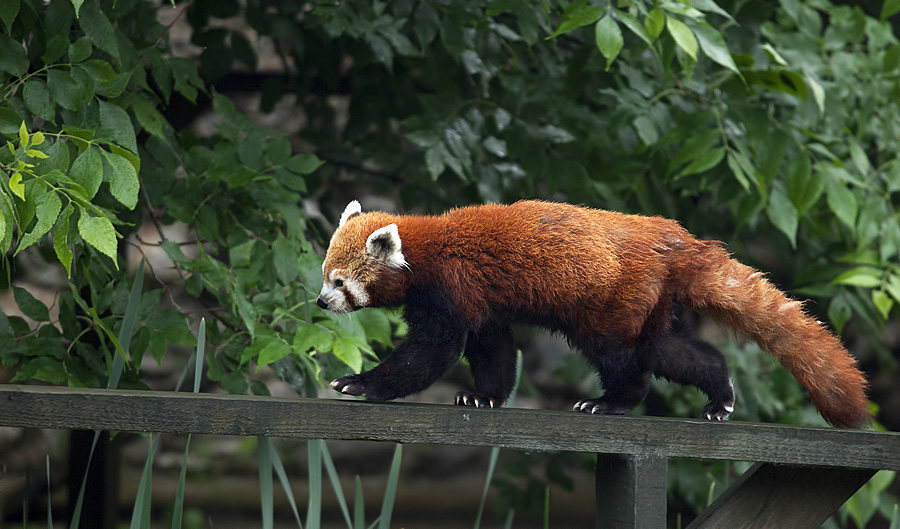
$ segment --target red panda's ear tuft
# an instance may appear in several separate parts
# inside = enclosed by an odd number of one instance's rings
[[[381,261],[389,267],[396,268],[408,268],[409,266],[401,250],[402,246],[397,224],[391,224],[374,231],[368,238],[366,242],[366,248],[368,255]]]
[[[348,220],[351,218],[361,214],[361,204],[356,200],[352,200],[346,207],[340,218],[338,228],[342,227],[346,222]]]

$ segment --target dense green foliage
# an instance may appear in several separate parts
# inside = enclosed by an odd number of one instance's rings
[[[890,21],[900,4],[888,0],[877,14],[826,0],[565,1],[479,0],[284,2],[273,0],[198,0],[169,7],[144,0],[0,1],[0,167],[0,239],[6,283],[27,318],[0,314],[0,361],[21,379],[105,387],[114,355],[128,356],[122,384],[140,385],[143,355],[161,360],[170,343],[193,345],[194,310],[158,307],[182,290],[215,319],[208,329],[208,375],[230,392],[267,391],[247,377],[266,364],[300,391],[314,391],[316,382],[372,365],[404,329],[396,314],[365,310],[350,318],[335,318],[311,304],[321,283],[320,257],[338,210],[352,198],[375,195],[393,199],[398,209],[438,212],[457,204],[541,197],[624,211],[675,217],[698,236],[724,240],[742,260],[771,272],[775,282],[818,301],[810,307],[840,332],[852,318],[865,329],[882,326],[900,299],[900,226],[895,199],[900,188],[900,45]],[[734,354],[742,419],[818,422],[795,385],[764,361],[754,346]],[[155,225],[180,279],[143,294],[137,327],[127,352],[117,340],[130,284],[125,257],[142,222]],[[25,257],[59,263],[70,286],[58,294],[59,319],[25,289],[13,286]],[[237,75],[258,89],[261,114],[295,107],[303,119],[276,129],[257,126],[212,86],[234,87]],[[156,20],[165,9],[169,19],[189,22],[196,57],[178,56],[170,26]],[[668,408],[681,415],[695,415],[697,397],[660,384]],[[184,117],[211,104],[216,132],[201,136]],[[872,337],[870,369],[895,369],[896,359]],[[163,225],[186,223],[195,241],[166,241]],[[276,57],[280,72],[254,76],[262,60]],[[562,374],[576,378],[584,373],[567,362]]]

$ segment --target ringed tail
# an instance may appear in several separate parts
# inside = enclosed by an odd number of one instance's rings
[[[860,427],[871,420],[866,393],[867,383],[853,358],[830,331],[803,311],[801,302],[789,298],[762,276],[761,272],[730,258],[726,251],[713,242],[704,241],[686,266],[694,277],[685,287],[685,298],[697,309],[711,316],[719,322],[756,341],[762,349],[781,363],[810,394],[813,403],[827,422],[837,427]]]

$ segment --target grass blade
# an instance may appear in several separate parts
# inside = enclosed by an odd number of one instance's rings
[[[488,493],[490,488],[493,475],[495,471],[496,465],[500,451],[500,447],[492,447],[489,459],[489,464],[481,497],[481,499],[477,513],[474,529],[480,529],[482,519]]]
[[[387,485],[384,496],[380,518],[379,529],[389,529],[396,497],[396,492],[399,479],[400,464],[402,456],[402,444],[397,444],[395,449],[388,477]]]
[[[514,519],[515,511],[514,509],[510,509],[507,515],[507,517],[504,526],[505,529],[512,529]]]
[[[192,435],[188,434],[186,441],[181,469],[180,470],[174,505],[173,504],[172,529],[179,529],[182,527],[184,496],[186,476],[188,456]],[[200,384],[205,355],[205,342],[206,326],[205,319],[201,319],[198,334],[198,342],[196,351],[191,357],[183,371],[176,390],[180,389],[181,384],[190,365],[191,361],[194,361],[195,367],[194,387],[192,392],[199,393],[200,389]]]
[[[544,529],[549,529],[550,503],[550,488],[548,484],[545,488],[544,507],[544,517],[543,519],[544,523],[543,525]]]
[[[307,442],[309,473],[308,479],[309,485],[309,496],[306,526],[307,524],[307,529],[319,529],[321,522],[321,501],[322,483],[321,440],[311,440]]]
[[[349,529],[353,527],[346,502],[337,472],[329,452],[327,445],[324,441],[321,441],[321,451],[322,459],[330,481],[331,482],[341,509]]]
[[[116,344],[121,347],[127,352],[134,331],[143,285],[145,259],[142,259],[137,270],[127,304],[122,326]],[[93,457],[101,432],[96,430],[91,446],[85,471],[73,511],[70,525],[70,529],[79,529],[85,488]],[[107,389],[116,389],[124,366],[124,361],[121,355],[113,355],[113,363],[110,377],[107,384]],[[75,289],[75,300],[84,303]],[[99,323],[99,319],[95,318],[95,322]],[[115,339],[114,335],[109,337]],[[101,326],[105,332],[105,327]],[[95,311],[92,315],[96,315]]]
[[[46,471],[47,493],[47,523],[48,529],[53,529],[52,507],[51,494],[50,469],[50,464],[49,453],[46,457]]]
[[[258,437],[258,458],[260,486],[261,511],[263,524],[262,525],[263,529],[273,529],[274,520],[273,519],[273,487],[270,439],[263,437]]]
[[[362,485],[361,478],[356,474],[355,480],[354,503],[354,512],[352,529],[365,529],[365,508]]]
[[[272,465],[286,494],[293,511],[293,513],[300,529],[304,528],[303,527],[298,510],[292,489],[280,457],[273,444],[270,448],[270,453]]]
[[[130,529],[149,529],[152,506],[152,477],[154,456],[158,446],[160,434],[157,433],[150,436],[150,447],[140,481],[135,501],[134,509],[131,520]]]

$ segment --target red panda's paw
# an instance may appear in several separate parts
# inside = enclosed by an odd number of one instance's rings
[[[706,419],[719,421],[726,420],[734,410],[733,401],[732,401],[731,405],[710,402],[710,403],[706,405],[703,411],[703,415]]]
[[[457,393],[455,400],[455,404],[459,406],[465,406],[481,408],[498,408],[503,404],[496,399],[482,396],[469,392],[461,391]]]
[[[342,377],[330,382],[329,387],[343,394],[353,396],[361,396],[376,400],[389,400],[394,397],[382,395],[376,390],[366,383],[362,374]]]
[[[579,401],[573,406],[573,410],[584,413],[595,414],[610,414],[621,415],[629,413],[635,406],[624,406],[607,400],[601,397],[596,399],[583,399]]]

